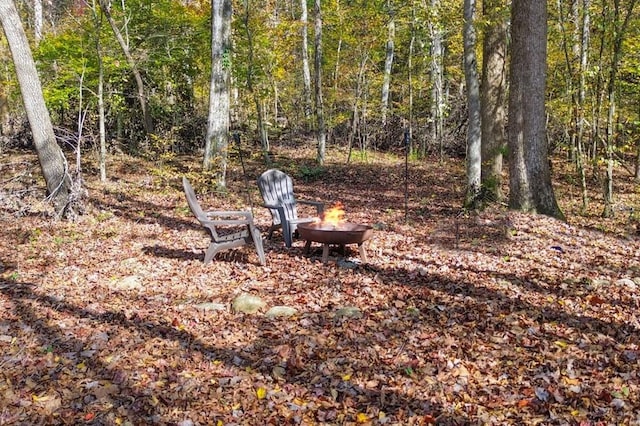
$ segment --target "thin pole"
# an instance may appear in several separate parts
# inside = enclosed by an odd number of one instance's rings
[[[408,219],[408,167],[409,145],[410,147],[409,141],[410,141],[408,129],[405,129],[404,135],[405,155],[405,186],[404,191],[405,189],[405,223]]]
[[[235,132],[233,135],[233,138],[237,146],[239,158],[241,163],[246,193],[247,191],[247,196],[250,207],[251,212],[253,215],[253,206],[252,199],[250,191],[243,157],[242,152],[239,133]]]

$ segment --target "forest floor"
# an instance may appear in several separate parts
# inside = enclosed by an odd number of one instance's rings
[[[407,211],[405,211],[405,160],[371,153],[368,160],[345,165],[343,152],[330,152],[324,173],[312,165],[313,152],[281,149],[277,165],[294,176],[297,198],[343,203],[348,221],[372,225],[376,231],[367,243],[369,263],[361,264],[356,246],[347,246],[345,254],[332,251],[325,265],[318,245],[306,256],[302,240],[286,250],[280,233],[265,242],[267,265],[261,266],[251,245],[225,252],[205,266],[202,261],[208,238],[189,211],[181,186],[181,175],[189,175],[205,209],[238,209],[253,204],[257,224],[265,236],[271,219],[260,205],[255,179],[265,168],[259,158],[245,159],[246,175],[237,159],[229,166],[227,195],[206,189],[197,157],[152,162],[125,156],[110,158],[107,183],[101,183],[92,160],[83,167],[87,189],[86,213],[73,222],[54,220],[43,199],[43,184],[34,154],[8,151],[0,156],[0,425],[67,424],[132,425],[154,424],[197,425],[354,425],[578,424],[583,425],[640,424],[640,246],[635,219],[640,203],[638,187],[624,169],[616,175],[616,217],[602,219],[599,186],[592,183],[590,214],[579,215],[580,193],[569,165],[554,161],[555,192],[568,221],[513,212],[497,206],[480,213],[463,212],[464,165],[460,160],[409,162]],[[261,298],[266,307],[253,314],[235,312],[231,301],[245,293]],[[279,305],[296,309],[293,316],[268,316],[265,311]]]

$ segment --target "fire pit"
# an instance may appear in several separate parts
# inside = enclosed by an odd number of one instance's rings
[[[371,237],[373,233],[373,228],[367,225],[352,223],[343,221],[344,212],[339,204],[325,212],[321,221],[309,223],[300,223],[297,228],[301,239],[306,240],[305,248],[305,252],[309,251],[312,241],[323,244],[322,262],[326,264],[328,257],[330,244],[343,246],[349,244],[357,244],[362,262],[367,263],[367,254],[363,243]]]

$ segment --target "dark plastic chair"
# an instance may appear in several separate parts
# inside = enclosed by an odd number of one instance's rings
[[[297,200],[294,195],[292,178],[282,171],[275,169],[269,169],[263,173],[256,181],[264,202],[263,207],[268,208],[272,217],[272,223],[269,229],[268,239],[271,239],[274,231],[280,228],[282,229],[283,237],[286,247],[291,247],[298,224],[312,222],[318,219],[313,217],[298,218],[297,204],[305,204],[315,207],[319,218],[324,210],[324,203],[316,201],[304,200]]]

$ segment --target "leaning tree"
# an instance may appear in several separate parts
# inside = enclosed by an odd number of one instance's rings
[[[30,126],[41,169],[46,182],[48,196],[59,216],[65,215],[68,211],[72,184],[68,169],[68,165],[61,149],[57,143],[49,113],[45,103],[39,77],[23,27],[17,10],[12,0],[0,0],[0,21],[10,49],[23,100],[24,106]]]

